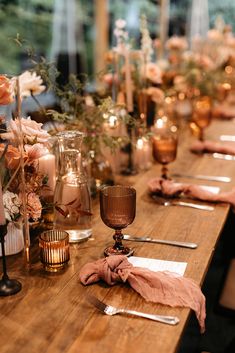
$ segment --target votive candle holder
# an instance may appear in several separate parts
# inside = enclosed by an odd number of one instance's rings
[[[41,233],[39,237],[40,259],[43,265],[45,270],[49,272],[56,272],[64,268],[67,264],[70,258],[69,249],[69,234],[62,230],[56,229],[48,230]]]

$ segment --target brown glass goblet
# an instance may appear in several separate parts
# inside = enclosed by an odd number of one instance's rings
[[[107,247],[104,251],[105,256],[116,255],[124,255],[129,256],[133,254],[133,249],[125,246],[122,243],[123,238],[122,229],[125,228],[134,221],[135,216],[136,212],[136,191],[134,188],[127,186],[120,186],[108,186],[101,189],[100,194],[100,213],[102,221],[109,227],[115,230],[115,234],[112,236],[115,242],[113,246]]]
[[[200,141],[204,141],[204,129],[210,125],[211,119],[211,102],[209,97],[198,97],[194,102],[193,106],[192,119],[192,123],[194,123],[198,129],[198,138]]]
[[[161,177],[164,179],[168,179],[168,174],[167,176],[168,170],[167,165],[176,159],[177,151],[177,147],[178,141],[176,131],[174,133],[174,128],[172,132],[170,129],[167,133],[166,131],[157,133],[153,136],[153,156],[156,161],[162,164]]]

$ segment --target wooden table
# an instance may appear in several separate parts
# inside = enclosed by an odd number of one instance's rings
[[[190,312],[187,308],[171,308],[146,302],[127,285],[121,284],[111,287],[101,283],[85,287],[79,283],[78,274],[83,264],[103,257],[103,249],[112,242],[112,231],[103,224],[99,216],[97,203],[94,208],[93,236],[89,241],[71,246],[71,260],[66,271],[56,274],[49,274],[44,272],[38,258],[37,242],[33,248],[32,266],[27,270],[22,257],[18,255],[8,258],[9,275],[22,281],[23,289],[17,295],[0,299],[0,317],[1,321],[0,338],[1,353],[75,353],[79,352],[114,353],[125,353],[129,352],[142,353],[171,353],[176,352]],[[193,250],[164,245],[140,243],[131,243],[134,247],[136,256],[155,258],[176,261],[184,261],[188,263],[185,276],[192,278],[201,285],[206,274],[218,239],[228,214],[229,206],[225,204],[215,205],[215,210],[211,212],[179,207],[164,207],[151,203],[146,197],[147,183],[150,178],[160,174],[160,165],[155,165],[151,170],[133,177],[122,179],[123,183],[133,185],[137,191],[137,214],[134,223],[128,227],[127,232],[137,236],[148,234],[159,238],[193,242],[198,243],[198,248]],[[183,134],[181,138],[177,161],[169,165],[170,171],[216,175],[225,175],[233,177],[235,169],[235,161],[214,160],[210,155],[199,156],[191,154],[188,149],[190,139]],[[85,301],[87,293],[91,293],[111,304],[152,313],[175,315],[181,319],[177,326],[170,326],[140,318],[119,316],[111,317],[102,314]],[[235,134],[235,124],[231,122],[223,122],[215,121],[206,133],[208,137],[217,139],[221,133]],[[231,184],[186,180],[194,183],[220,186],[222,190],[230,190],[234,183],[234,178]]]

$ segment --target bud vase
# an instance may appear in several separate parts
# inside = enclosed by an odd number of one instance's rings
[[[12,255],[16,254],[20,252],[24,249],[24,240],[22,224],[20,223],[15,224],[14,222],[9,222],[7,226],[7,233],[5,237],[5,254],[8,255]],[[0,256],[2,256],[2,253],[0,248]]]

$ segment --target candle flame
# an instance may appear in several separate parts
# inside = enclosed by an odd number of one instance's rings
[[[141,150],[142,149],[143,149],[144,142],[142,138],[139,138],[137,141],[136,145],[137,149]]]

